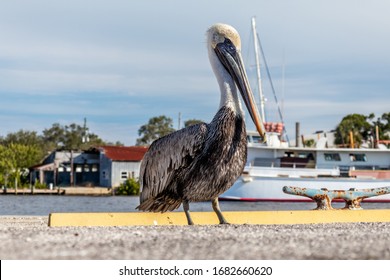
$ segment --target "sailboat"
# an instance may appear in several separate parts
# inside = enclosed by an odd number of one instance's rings
[[[356,148],[352,145],[348,148],[331,147],[330,141],[326,134],[318,134],[318,139],[315,147],[290,147],[288,141],[284,140],[286,136],[283,118],[280,110],[281,123],[264,123],[267,131],[267,143],[263,143],[261,137],[255,132],[248,131],[248,157],[244,172],[230,189],[219,197],[223,200],[256,201],[270,201],[293,202],[312,201],[310,198],[283,193],[283,187],[290,186],[302,188],[335,190],[368,189],[390,187],[390,150],[384,145],[378,143],[377,148]],[[261,74],[259,60],[259,49],[265,59],[256,29],[255,18],[252,18],[252,27],[256,57],[257,76],[261,113],[264,121],[265,119],[264,110],[265,104],[261,86]],[[381,202],[390,202],[390,193],[365,199],[364,201]],[[269,72],[267,68],[269,78]]]

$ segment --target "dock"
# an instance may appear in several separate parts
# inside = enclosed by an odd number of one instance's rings
[[[54,189],[26,189],[28,188],[22,189],[12,189],[6,188],[8,189],[3,189],[0,193],[0,194],[5,195],[62,195],[66,192],[64,191],[66,190],[58,188]]]
[[[75,195],[84,196],[82,195],[91,196],[108,196],[113,195],[113,189],[104,187],[86,187],[81,186],[77,187],[56,187],[52,189],[30,189],[32,188],[17,189],[17,190],[9,188],[3,189],[0,194],[7,195]]]
[[[113,190],[112,188],[100,187],[65,187],[60,189],[64,190],[64,195],[81,195],[100,196],[106,196],[113,195]]]

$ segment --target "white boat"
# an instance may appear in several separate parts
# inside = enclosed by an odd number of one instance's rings
[[[326,138],[322,137],[317,143],[317,147],[313,148],[299,147],[289,147],[284,143],[279,141],[276,133],[269,135],[269,140],[267,144],[258,143],[258,134],[251,131],[248,135],[248,155],[247,164],[242,175],[228,191],[221,195],[219,199],[230,200],[253,201],[312,201],[306,197],[287,194],[282,191],[284,186],[317,189],[325,188],[329,190],[370,189],[375,188],[390,187],[390,149],[374,149],[326,148]],[[365,199],[364,201],[390,202],[390,194]]]
[[[219,199],[230,200],[255,201],[312,201],[306,197],[287,194],[283,192],[283,187],[287,186],[303,188],[336,190],[367,189],[390,187],[390,150],[381,144],[377,143],[380,149],[368,148],[361,149],[349,148],[330,148],[333,144],[325,135],[317,138],[316,148],[296,147],[289,147],[287,143],[280,140],[280,136],[285,130],[283,126],[283,117],[279,109],[280,118],[282,122],[277,124],[265,123],[267,134],[267,143],[263,144],[257,132],[248,132],[248,155],[247,164],[242,175],[228,191],[221,195]],[[259,59],[259,51],[261,51],[269,80],[271,79],[255,26],[255,19],[252,17],[252,23],[257,71],[257,79],[262,119],[265,120],[264,109],[265,105],[261,82]],[[390,202],[390,194],[365,199],[364,201]],[[271,87],[277,101],[273,86],[271,81]]]

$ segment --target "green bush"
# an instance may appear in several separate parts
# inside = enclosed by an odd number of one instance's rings
[[[36,190],[37,189],[48,189],[48,187],[46,183],[41,183],[37,181],[34,186]]]
[[[128,179],[117,188],[116,193],[118,195],[139,195],[140,191],[140,185],[138,181],[133,178],[129,178],[131,179]]]

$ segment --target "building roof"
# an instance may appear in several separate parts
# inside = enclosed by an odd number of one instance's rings
[[[99,148],[104,152],[104,153],[106,157],[114,161],[141,161],[143,158],[148,149],[147,147],[137,146],[124,147],[122,146],[103,146]]]
[[[55,170],[55,164],[53,163],[49,163],[45,164],[40,164],[29,167],[30,170],[38,170],[47,171],[51,171]]]

